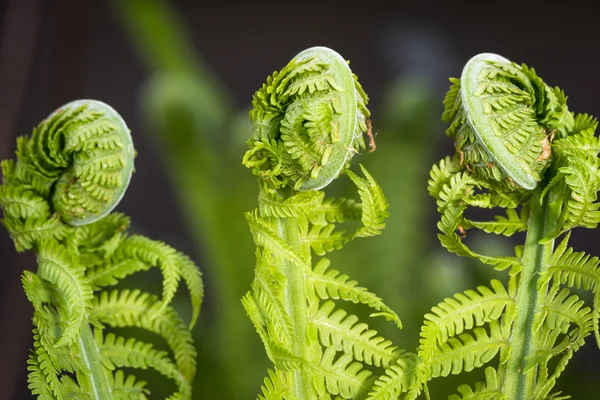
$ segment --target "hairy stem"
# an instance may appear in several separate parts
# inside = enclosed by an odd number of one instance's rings
[[[77,343],[82,361],[90,373],[82,372],[78,377],[79,382],[84,388],[87,387],[90,393],[94,395],[93,399],[102,400],[108,400],[112,398],[111,391],[101,360],[99,350],[90,326],[86,324],[81,330]]]
[[[295,335],[295,341],[292,350],[293,354],[300,359],[309,362],[312,358],[307,334],[308,324],[308,305],[305,291],[306,283],[305,269],[310,263],[310,249],[304,248],[301,243],[298,218],[277,218],[277,233],[293,250],[305,260],[305,264],[301,267],[292,261],[284,259],[281,264],[281,272],[286,278],[287,284],[284,294],[286,310],[291,320]],[[316,399],[311,381],[313,377],[308,370],[303,368],[294,369],[293,385],[294,384],[293,392],[297,399]]]
[[[505,395],[511,400],[526,400],[531,398],[536,382],[537,368],[530,369],[527,373],[523,373],[526,358],[534,354],[535,350],[534,335],[532,331],[535,315],[540,311],[542,300],[537,289],[537,282],[541,272],[548,267],[553,250],[554,244],[553,240],[541,245],[540,240],[553,228],[554,224],[549,217],[551,211],[547,196],[540,205],[540,199],[543,189],[543,185],[539,185],[531,199],[531,204],[526,241],[522,261],[523,268],[520,277],[516,297],[517,315],[510,342],[512,348],[503,385]]]

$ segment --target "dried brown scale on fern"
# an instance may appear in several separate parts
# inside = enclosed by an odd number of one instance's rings
[[[133,375],[125,376],[121,368],[150,368],[175,381],[178,390],[171,398],[191,399],[191,381],[195,374],[195,351],[190,333],[178,314],[169,304],[178,288],[179,281],[183,280],[190,292],[193,310],[190,327],[195,323],[200,308],[203,292],[200,272],[191,260],[166,244],[128,233],[129,218],[119,213],[109,214],[123,196],[133,171],[134,151],[129,131],[120,116],[109,105],[93,100],[79,100],[60,107],[34,129],[32,136],[18,138],[16,160],[2,161],[3,183],[0,187],[0,203],[4,216],[3,223],[11,235],[18,251],[33,249],[37,253],[38,269],[36,273],[24,271],[23,284],[27,297],[34,306],[34,348],[29,361],[29,388],[41,399],[73,397],[95,399],[145,398],[149,393],[145,382],[137,381]],[[109,297],[106,288],[118,284],[122,278],[155,266],[161,269],[164,277],[162,299],[138,291],[114,290]],[[171,349],[170,353],[155,350],[153,345],[107,333],[106,327],[135,327],[145,329],[164,338]]]
[[[575,352],[583,345],[585,338],[593,333],[600,345],[600,259],[568,249],[568,234],[559,241],[560,236],[577,227],[596,228],[600,220],[600,206],[597,195],[600,185],[600,141],[595,134],[597,123],[595,118],[585,114],[575,115],[567,109],[565,94],[558,88],[551,88],[538,77],[534,70],[493,54],[482,54],[472,58],[464,67],[461,79],[451,79],[452,85],[444,101],[444,121],[450,124],[447,134],[455,141],[457,152],[453,158],[447,157],[432,169],[428,189],[436,201],[441,218],[438,224],[440,242],[447,250],[460,256],[475,258],[509,274],[507,284],[495,280],[486,286],[456,294],[437,305],[425,318],[418,353],[422,374],[411,388],[425,388],[430,379],[486,366],[485,380],[472,387],[461,385],[452,400],[485,398],[513,400],[565,398],[553,387]],[[489,256],[475,252],[463,241],[465,233],[472,229],[507,236],[526,231],[525,243],[506,256]],[[464,214],[471,207],[492,209],[496,215],[492,221],[472,220]],[[571,292],[571,288],[582,288],[593,292],[594,302],[588,304]]]

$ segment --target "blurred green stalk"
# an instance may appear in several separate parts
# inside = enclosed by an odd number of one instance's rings
[[[204,250],[204,271],[209,284],[208,297],[196,335],[199,345],[199,366],[195,393],[204,398],[235,399],[253,398],[258,392],[267,364],[263,349],[240,304],[240,299],[247,290],[252,279],[253,269],[249,263],[254,249],[243,215],[254,206],[257,189],[239,162],[245,148],[245,139],[251,133],[247,115],[236,110],[228,92],[204,66],[185,34],[185,24],[165,0],[113,0],[114,8],[131,40],[152,74],[143,93],[144,114],[157,136],[157,144],[196,244]],[[424,313],[442,298],[464,288],[470,275],[457,261],[448,263],[449,257],[436,258],[435,222],[427,220],[435,206],[430,202],[427,190],[428,171],[436,156],[440,125],[437,100],[429,77],[410,75],[396,80],[389,86],[382,101],[383,109],[374,119],[375,132],[380,127],[375,154],[360,159],[382,186],[390,204],[390,217],[383,235],[364,241],[352,243],[348,251],[331,254],[332,261],[382,297],[403,319],[406,329],[399,334],[394,326],[382,326],[385,336],[397,338],[396,343],[404,348],[415,348]],[[423,282],[437,282],[427,287],[423,287]]]
[[[250,125],[237,124],[238,114],[227,91],[204,66],[185,34],[185,25],[168,2],[161,0],[114,0],[112,4],[130,40],[151,72],[151,76],[143,92],[142,106],[150,128],[156,135],[156,144],[185,215],[187,226],[198,248],[202,248],[203,268],[208,285],[208,295],[201,315],[200,326],[195,335],[199,344],[198,373],[194,392],[204,398],[248,398],[258,392],[268,364],[261,344],[239,301],[247,290],[253,275],[253,267],[249,262],[252,258],[254,248],[251,237],[247,232],[243,213],[253,208],[255,197],[249,194],[257,192],[254,179],[247,179],[247,173],[240,163],[245,144],[236,130]]]

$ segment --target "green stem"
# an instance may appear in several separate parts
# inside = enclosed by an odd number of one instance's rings
[[[281,271],[286,278],[287,283],[284,293],[286,310],[291,320],[295,335],[294,339],[293,354],[300,359],[310,362],[311,358],[310,344],[308,338],[308,305],[305,291],[306,283],[305,269],[310,263],[310,253],[301,243],[298,218],[277,218],[277,227],[278,235],[296,252],[303,257],[305,263],[302,267],[290,260],[282,260],[281,265]],[[316,399],[312,383],[312,376],[306,368],[294,369],[294,385],[293,392],[298,399],[307,400]]]
[[[77,343],[82,361],[90,373],[81,372],[77,378],[81,386],[88,389],[93,395],[93,399],[102,400],[108,400],[112,399],[111,390],[101,361],[100,352],[90,326],[86,325],[81,330]]]
[[[540,205],[540,197],[543,190],[543,185],[539,185],[531,199],[531,204],[526,241],[522,261],[522,268],[516,298],[517,315],[510,340],[511,352],[507,367],[503,386],[505,395],[512,400],[530,400],[535,387],[537,374],[537,368],[530,369],[527,373],[523,373],[526,358],[534,354],[536,347],[532,330],[535,316],[541,309],[542,299],[537,288],[537,282],[541,272],[547,268],[553,251],[554,244],[553,240],[543,244],[539,243],[546,233],[552,231],[554,223],[549,217],[550,209],[548,197]]]

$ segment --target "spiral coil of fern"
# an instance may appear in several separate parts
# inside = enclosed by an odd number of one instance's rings
[[[564,137],[573,127],[573,117],[567,108],[564,94],[547,86],[535,73],[533,69],[517,65],[496,54],[484,53],[474,57],[465,65],[460,79],[455,81],[445,100],[446,110],[442,118],[451,125],[445,133],[452,138],[461,157],[461,164],[473,171],[478,178],[495,181],[507,188],[531,190],[535,188],[550,160],[549,147],[556,130],[559,137]]]
[[[325,47],[314,47],[301,52],[282,70],[273,74],[255,95],[250,116],[253,126],[253,135],[249,143],[250,149],[244,157],[244,164],[275,188],[290,186],[297,190],[319,190],[336,178],[349,163],[354,154],[365,147],[363,136],[367,131],[367,119],[370,115],[366,105],[368,98],[344,59],[337,53]]]
[[[123,196],[133,172],[134,150],[129,130],[120,115],[107,104],[94,100],[77,100],[61,107],[52,113],[35,128],[31,137],[19,137],[17,143],[17,160],[2,161],[3,183],[0,187],[0,203],[4,216],[3,223],[9,232],[18,251],[33,249],[37,255],[38,271],[24,271],[23,284],[27,296],[34,307],[34,348],[29,360],[29,388],[41,398],[64,398],[78,396],[94,399],[102,399],[138,396],[145,399],[145,383],[123,373],[120,367],[152,368],[176,382],[180,398],[191,398],[191,382],[195,373],[195,352],[190,333],[170,304],[182,279],[191,293],[193,312],[190,328],[196,322],[202,299],[201,273],[189,258],[163,243],[137,235],[127,235],[129,220],[125,215],[111,212]],[[164,278],[162,300],[138,290],[103,290],[131,274],[149,269],[154,266],[160,267]],[[135,327],[145,329],[163,337],[173,353],[174,363],[166,352],[156,350],[151,344],[103,333],[106,325],[114,327]]]
[[[454,158],[447,157],[432,169],[428,192],[436,199],[441,218],[438,224],[440,242],[446,249],[458,255],[475,258],[498,269],[510,271],[508,286],[494,280],[489,287],[483,286],[457,294],[432,309],[422,329],[418,354],[426,371],[421,384],[432,378],[459,373],[483,366],[499,355],[498,368],[486,367],[486,381],[475,385],[474,389],[464,385],[458,388],[462,396],[450,396],[454,400],[485,394],[496,398],[516,400],[554,398],[560,394],[551,392],[558,378],[575,352],[583,345],[585,337],[594,332],[600,344],[598,324],[600,313],[600,259],[567,248],[568,234],[555,249],[554,240],[576,227],[595,228],[600,222],[600,205],[596,196],[600,187],[600,141],[595,134],[598,120],[586,114],[575,114],[568,110],[564,93],[558,88],[551,88],[526,65],[518,65],[498,55],[485,53],[476,56],[467,62],[459,79],[451,79],[452,84],[445,98],[443,120],[451,125],[445,133],[454,140],[456,149]],[[515,247],[514,255],[493,257],[477,253],[468,247],[463,240],[470,229],[507,236],[527,231],[525,245]],[[497,215],[493,221],[475,221],[464,215],[469,207],[505,209],[506,215]],[[594,307],[586,307],[584,301],[568,291],[572,287],[581,287],[594,293]]]
[[[358,318],[344,310],[344,302],[361,303],[374,310],[370,317],[382,316],[401,327],[400,319],[381,299],[344,275],[330,268],[330,260],[321,258],[313,264],[313,254],[320,257],[341,247],[355,238],[378,235],[384,227],[387,215],[387,202],[381,189],[372,176],[361,166],[364,179],[348,169],[353,155],[365,146],[363,133],[369,133],[367,98],[344,59],[330,48],[314,47],[300,53],[280,71],[273,74],[255,95],[250,118],[253,124],[253,134],[243,161],[259,178],[259,209],[245,214],[257,246],[255,276],[250,290],[243,299],[243,304],[258,333],[275,368],[270,371],[258,399],[285,398],[309,399],[337,397],[348,399],[361,398],[376,399],[386,395],[388,378],[394,375],[399,365],[410,366],[415,364],[414,356],[404,353]],[[360,202],[349,199],[328,199],[321,190],[339,175],[347,175],[357,187]],[[337,224],[349,220],[359,221],[360,226],[350,233],[337,229]],[[380,381],[370,378],[379,366],[386,370]]]
[[[63,221],[71,225],[83,225],[96,221],[109,213],[121,199],[129,183],[133,170],[133,147],[129,131],[123,120],[117,112],[106,104],[95,100],[78,100],[67,104],[52,113],[34,130],[31,138],[21,137],[18,142],[17,163],[7,162],[3,164],[4,179],[8,184],[28,189],[25,196],[32,196],[33,204],[42,204],[42,199],[47,199],[49,213],[57,213]],[[41,210],[29,212],[41,216],[45,213]],[[9,214],[6,218],[19,218],[18,214],[13,217]]]

